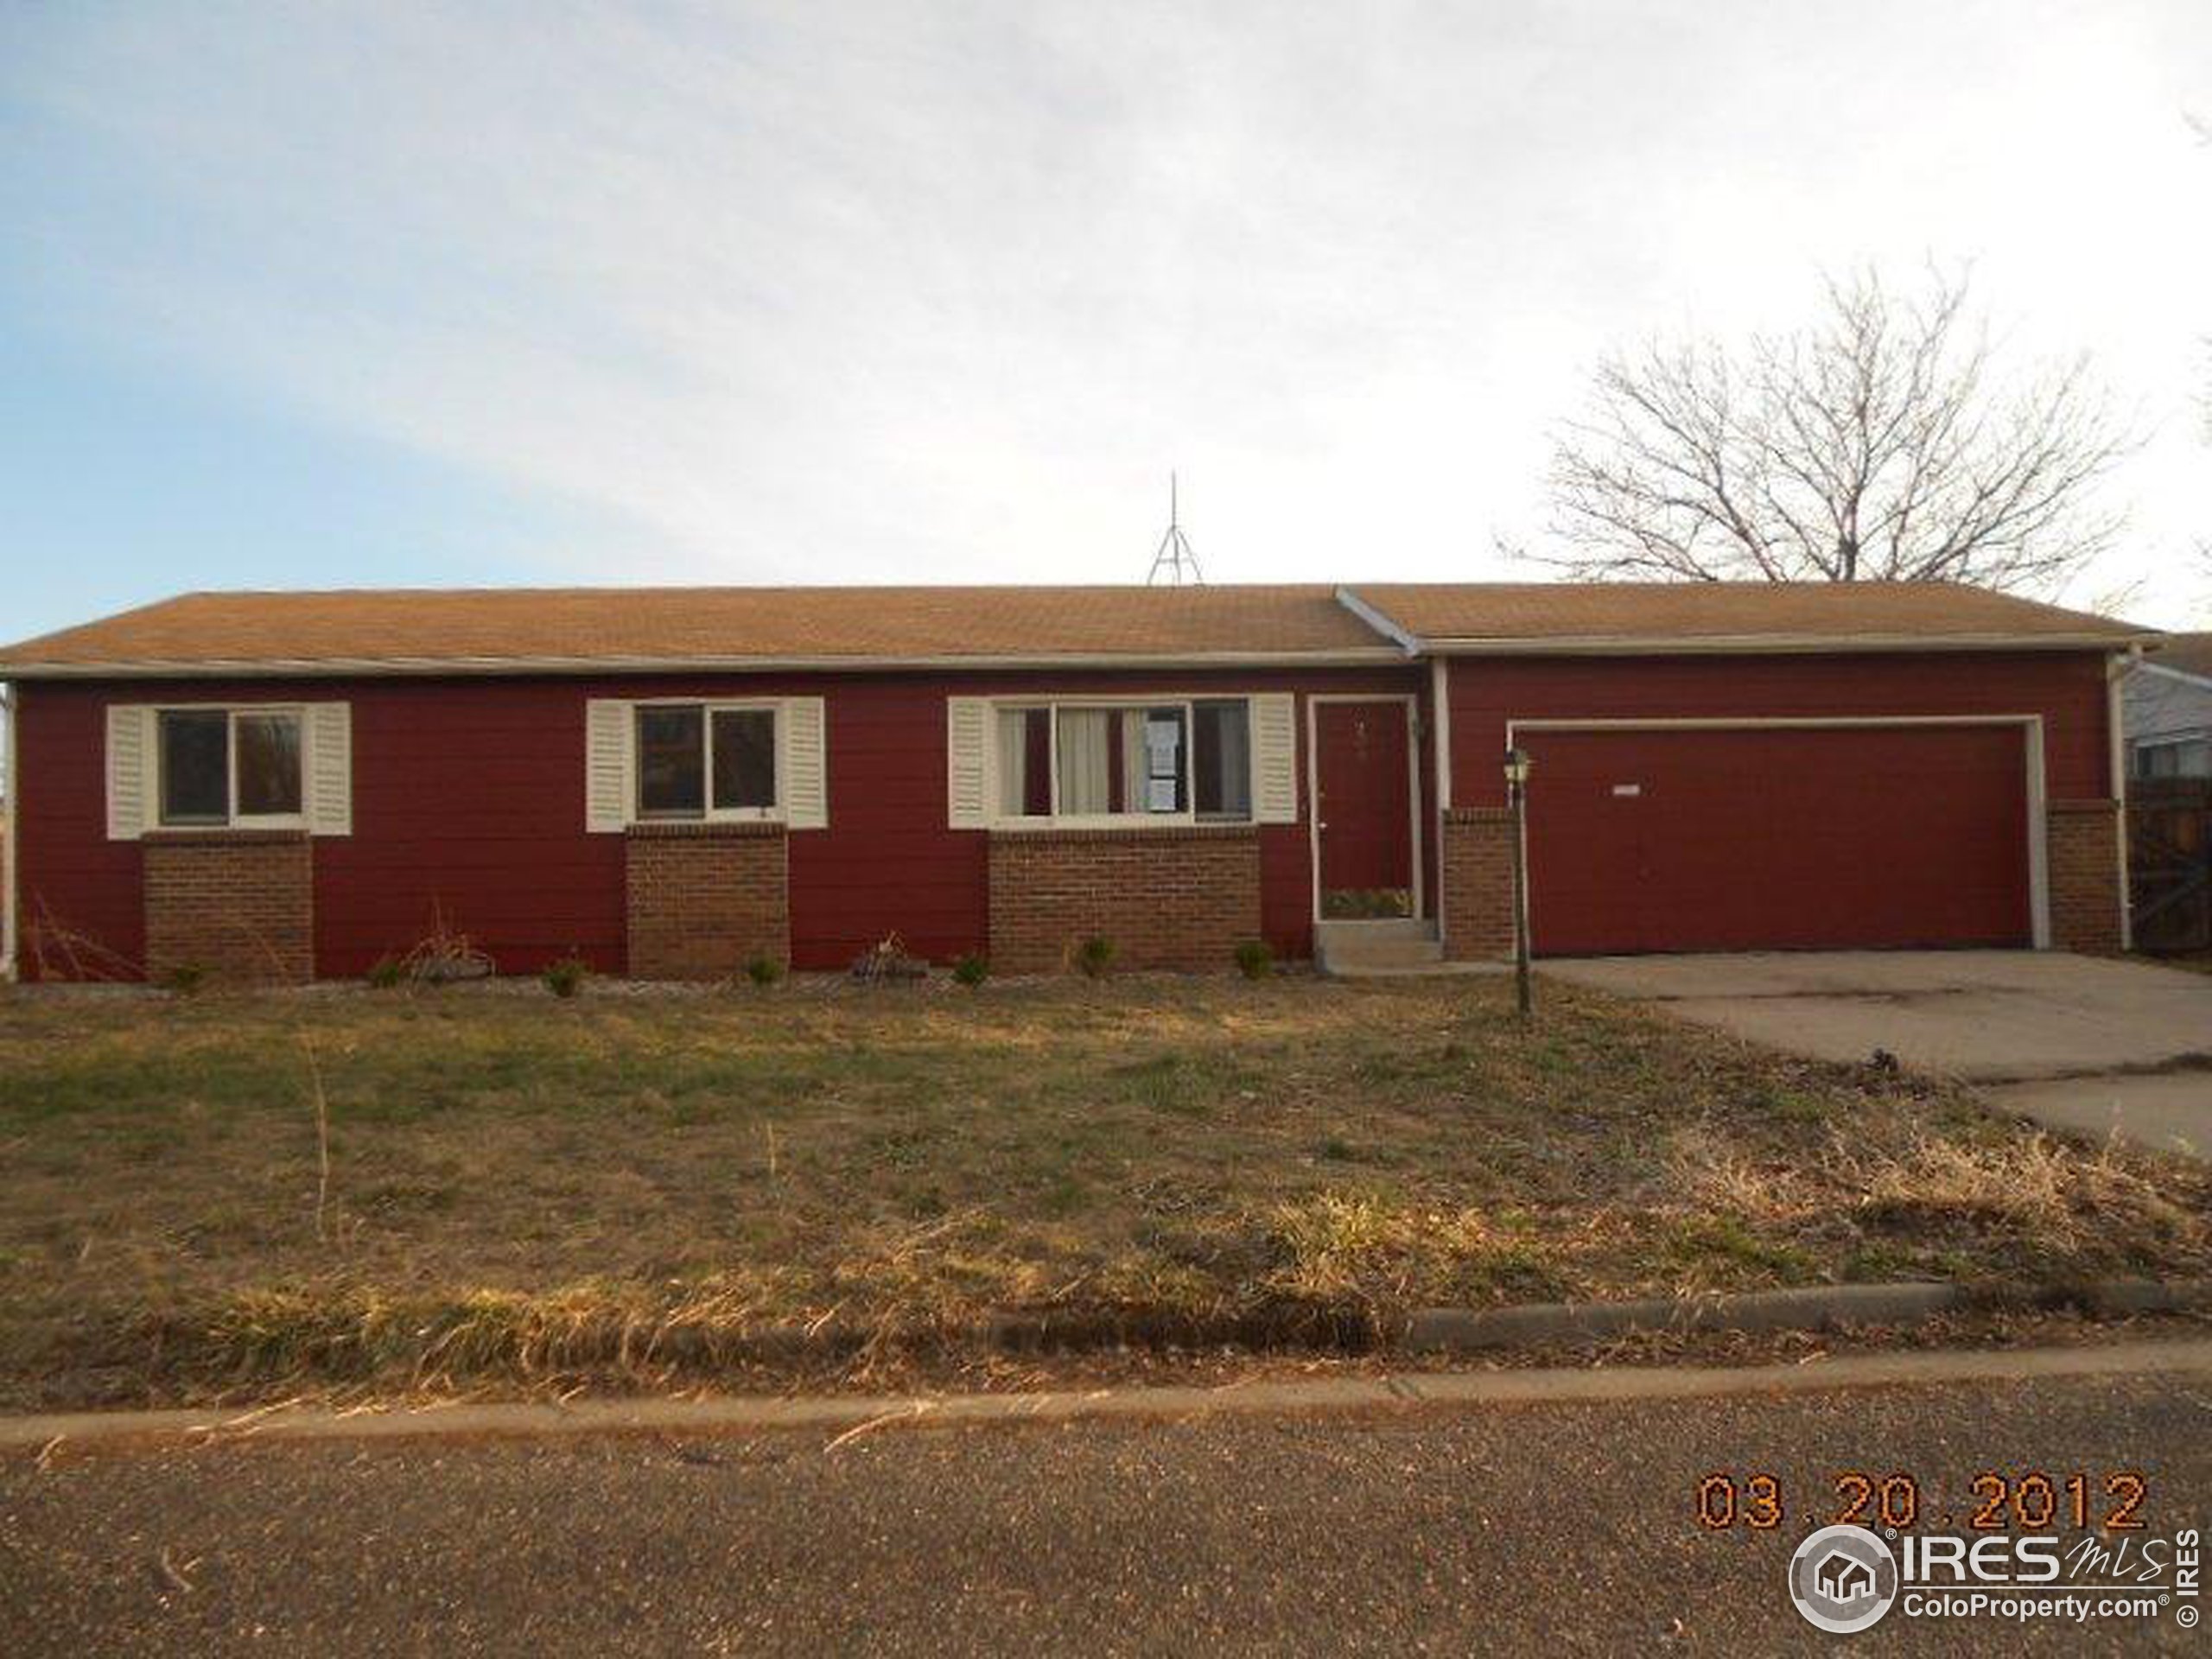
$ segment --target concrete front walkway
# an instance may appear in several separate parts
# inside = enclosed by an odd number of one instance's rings
[[[2068,1131],[2101,1137],[2114,1130],[2145,1143],[2212,1157],[2212,976],[2157,966],[2042,951],[1758,953],[1754,954],[1553,960],[1541,964],[1545,974],[1627,997],[1663,1003],[1671,1014],[1783,1050],[1840,1062],[1862,1061],[1881,1049],[1916,1068],[1950,1075],[1974,1084],[1992,1103]]]

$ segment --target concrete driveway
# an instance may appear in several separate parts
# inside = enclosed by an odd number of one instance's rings
[[[1662,1003],[1671,1014],[1785,1051],[1840,1062],[1863,1061],[1882,1048],[1910,1066],[1970,1081],[1990,1103],[2059,1128],[2101,1138],[2114,1130],[2145,1143],[2212,1157],[2212,975],[2044,951],[1786,953],[1550,960],[1545,974],[1630,998]]]

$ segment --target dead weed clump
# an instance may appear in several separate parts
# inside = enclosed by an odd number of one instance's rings
[[[1537,1239],[1477,1209],[1425,1206],[1377,1195],[1325,1192],[1276,1205],[1264,1221],[1275,1260],[1258,1284],[1259,1294],[1311,1304],[1384,1311],[1447,1300],[1491,1302],[1508,1292],[1538,1296],[1557,1293],[1560,1272]]]
[[[1902,1109],[1831,1128],[1812,1156],[1789,1160],[1747,1154],[1700,1128],[1673,1136],[1665,1166],[1675,1198],[1687,1211],[1730,1217],[1763,1236],[1833,1241],[1841,1232],[1866,1249],[1851,1262],[1955,1275],[1965,1251],[1980,1275],[2068,1276],[2103,1272],[2202,1269],[2212,1248],[2205,1202],[2212,1189],[2202,1173],[2108,1143],[2088,1148],[2044,1134],[1990,1125],[1939,1132],[1921,1116]]]
[[[538,1294],[484,1287],[460,1294],[397,1294],[371,1287],[304,1286],[240,1289],[198,1309],[176,1308],[149,1320],[141,1334],[158,1350],[164,1379],[193,1395],[238,1388],[264,1392],[272,1386],[374,1386],[384,1391],[454,1393],[494,1382],[538,1389],[585,1381],[634,1389],[660,1388],[682,1373],[743,1370],[793,1343],[790,1329],[765,1312],[775,1299],[760,1285],[737,1277],[721,1277],[661,1295],[637,1284],[589,1281]]]
[[[1937,1136],[1916,1125],[1893,1144],[1859,1147],[1839,1137],[1822,1162],[1833,1181],[1858,1195],[1859,1214],[1871,1224],[1904,1229],[1970,1227],[1985,1236],[1999,1230],[2050,1255],[2087,1258],[2120,1249],[2152,1247],[2198,1253],[2207,1242],[2204,1215],[2171,1202],[2140,1167],[2111,1142],[2089,1151],[2038,1133],[1987,1139]]]

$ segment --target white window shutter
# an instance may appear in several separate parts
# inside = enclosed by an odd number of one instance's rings
[[[626,828],[631,817],[633,734],[632,705],[626,701],[593,699],[587,702],[586,744],[587,831],[593,833],[620,833]]]
[[[825,701],[819,697],[796,697],[784,700],[779,726],[783,748],[781,789],[786,823],[791,829],[820,829],[828,825]]]
[[[306,724],[307,807],[312,835],[341,836],[352,835],[352,752],[350,702],[331,702],[308,705]]]
[[[1254,817],[1262,823],[1291,823],[1298,820],[1296,699],[1292,694],[1261,694],[1250,698],[1250,714]]]
[[[107,837],[111,840],[140,839],[155,817],[157,785],[154,709],[145,706],[111,705],[106,709],[106,784]]]
[[[988,814],[987,763],[991,739],[991,704],[987,698],[955,696],[947,699],[948,804],[950,828],[978,830],[988,826]]]

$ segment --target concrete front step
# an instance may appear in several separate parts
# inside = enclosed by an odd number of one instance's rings
[[[1363,969],[1412,969],[1434,967],[1442,963],[1442,949],[1433,921],[1415,918],[1364,921],[1325,921],[1316,924],[1315,960],[1325,973],[1343,973]]]
[[[1350,980],[1496,976],[1512,972],[1511,963],[1491,960],[1456,961],[1440,960],[1409,965],[1380,965],[1361,963],[1340,963],[1333,966],[1324,966],[1322,971],[1329,976]]]

